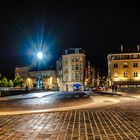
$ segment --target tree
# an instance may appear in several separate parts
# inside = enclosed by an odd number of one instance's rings
[[[100,77],[100,86],[107,86],[108,85],[107,81],[107,77],[103,76],[104,77]]]
[[[8,81],[6,77],[4,76],[1,81],[0,84],[1,87],[7,87],[8,85]]]
[[[23,87],[23,85],[24,83],[22,78],[18,75],[16,76],[15,77],[13,81],[14,88],[15,87]]]
[[[8,85],[8,87],[13,87],[13,81],[11,80],[9,80]]]

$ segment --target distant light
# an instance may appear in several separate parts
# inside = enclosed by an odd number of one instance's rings
[[[38,52],[37,55],[37,56],[40,60],[44,57],[43,56],[42,52]]]

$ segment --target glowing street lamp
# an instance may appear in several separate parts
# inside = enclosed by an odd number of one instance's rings
[[[43,58],[43,53],[42,52],[38,52],[37,55],[38,59],[42,60],[41,59]]]

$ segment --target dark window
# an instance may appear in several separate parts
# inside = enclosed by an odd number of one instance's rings
[[[134,72],[134,77],[138,77],[138,72]]]
[[[128,72],[124,72],[124,77],[128,77]]]
[[[76,70],[79,70],[79,67],[77,63],[76,66]]]
[[[138,63],[133,63],[133,67],[138,67]]]
[[[114,65],[114,68],[118,68],[118,64],[116,62]]]

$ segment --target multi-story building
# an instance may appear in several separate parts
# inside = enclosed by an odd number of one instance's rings
[[[57,85],[57,81],[56,72],[55,70],[51,70],[37,71],[33,71],[28,67],[17,67],[15,70],[15,75],[20,75],[23,80],[25,84],[26,85],[30,88],[31,88],[35,87],[39,89],[41,88],[48,89],[52,89],[56,90],[58,86]]]
[[[140,85],[140,53],[120,53],[118,54],[110,54],[107,56],[108,62],[108,77],[110,82],[110,86],[113,85],[121,85],[119,86],[126,85]]]
[[[84,51],[80,48],[72,48],[65,50],[65,54],[63,55],[62,56],[62,83],[61,90],[68,91],[79,90],[79,88],[83,89],[84,88],[85,76],[85,55]]]
[[[57,67],[56,65],[57,72],[58,84],[60,88],[60,90],[65,91],[83,90],[85,87],[89,87],[88,88],[94,85],[94,78],[95,78],[94,74],[94,70],[86,60],[86,56],[84,50],[81,48],[72,48],[65,50],[65,52],[57,62]]]

